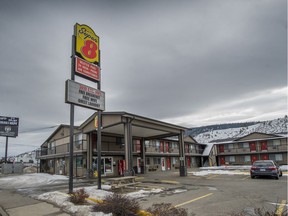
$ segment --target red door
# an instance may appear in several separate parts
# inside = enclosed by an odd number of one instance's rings
[[[188,169],[189,168],[191,168],[191,162],[190,157],[185,158],[188,159],[186,161]]]
[[[258,156],[256,155],[251,155],[251,162],[254,163],[257,159],[258,161]]]
[[[267,151],[267,141],[261,141],[261,151]]]
[[[164,142],[162,140],[160,143],[160,152],[163,153],[164,151]]]
[[[171,170],[171,165],[170,158],[168,157],[166,158],[167,170]]]
[[[219,145],[219,150],[220,154],[222,152],[224,152],[224,145]]]
[[[225,158],[226,157],[222,156],[220,158],[220,165],[225,165]]]
[[[189,148],[188,144],[185,144],[185,153],[189,153]]]
[[[250,148],[250,152],[255,152],[256,150],[256,143],[255,142],[251,142],[250,144],[249,142]]]
[[[165,145],[166,153],[170,152],[169,151],[169,143],[167,142],[165,142]]]
[[[262,154],[261,156],[261,160],[268,160],[269,158],[268,154]]]

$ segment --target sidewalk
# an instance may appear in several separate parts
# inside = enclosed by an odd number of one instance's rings
[[[70,214],[64,212],[59,208],[51,204],[33,199],[27,196],[22,195],[11,191],[9,190],[0,190],[0,216],[27,216],[31,215],[36,216],[69,216]]]

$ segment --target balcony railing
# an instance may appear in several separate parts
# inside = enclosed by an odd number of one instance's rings
[[[69,151],[69,143],[65,143],[65,144],[60,145],[50,148],[43,148],[43,147],[39,150],[36,151],[36,158],[38,158],[42,156],[49,155],[59,154],[63,153],[68,153]],[[76,151],[83,151],[87,150],[87,141],[85,140],[81,140],[79,141],[75,141],[73,147],[74,147],[73,149],[74,153]]]
[[[287,145],[279,145],[277,146],[267,146],[267,148],[265,149],[261,149],[261,147],[259,146],[254,150],[249,149],[251,148],[238,148],[224,149],[224,151],[220,152],[219,148],[218,150],[219,154],[223,154],[240,153],[252,153],[259,152],[257,153],[264,152],[272,152],[283,151],[287,150]]]

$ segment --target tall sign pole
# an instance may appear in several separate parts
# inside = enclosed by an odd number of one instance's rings
[[[80,106],[98,111],[97,145],[98,167],[98,188],[101,189],[101,118],[101,112],[105,110],[105,93],[101,91],[100,57],[99,42],[99,38],[89,26],[76,23],[74,27],[74,35],[72,36],[71,79],[66,81],[65,96],[65,102],[70,104],[70,144],[69,159],[70,157],[69,166],[69,193],[73,193],[73,166],[74,154],[73,150],[74,146],[74,105]],[[97,84],[97,89],[75,82],[75,75],[80,76]]]
[[[101,161],[101,153],[102,149],[101,148],[101,135],[102,121],[101,116],[102,118],[102,114],[101,110],[98,110],[97,115],[98,115],[98,119],[97,136],[97,159],[98,181],[98,189],[102,189],[101,188],[102,181],[101,183],[102,176]],[[101,82],[99,82],[98,85],[98,90],[101,90]],[[99,67],[100,65],[100,57],[99,59]],[[105,163],[104,161],[103,165],[103,167]],[[99,53],[100,55],[100,52]]]
[[[70,126],[69,151],[69,193],[70,195],[73,191],[73,172],[74,172],[73,168],[73,164],[74,146],[74,104],[70,104]],[[71,80],[74,81],[75,79],[74,65],[75,65],[74,57],[75,55],[75,35],[73,35],[72,38],[72,46],[71,65]]]

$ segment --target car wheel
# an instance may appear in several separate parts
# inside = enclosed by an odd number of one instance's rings
[[[274,178],[277,180],[279,180],[279,174],[276,174],[278,175]]]
[[[251,179],[254,179],[256,177],[252,175],[251,174]]]

